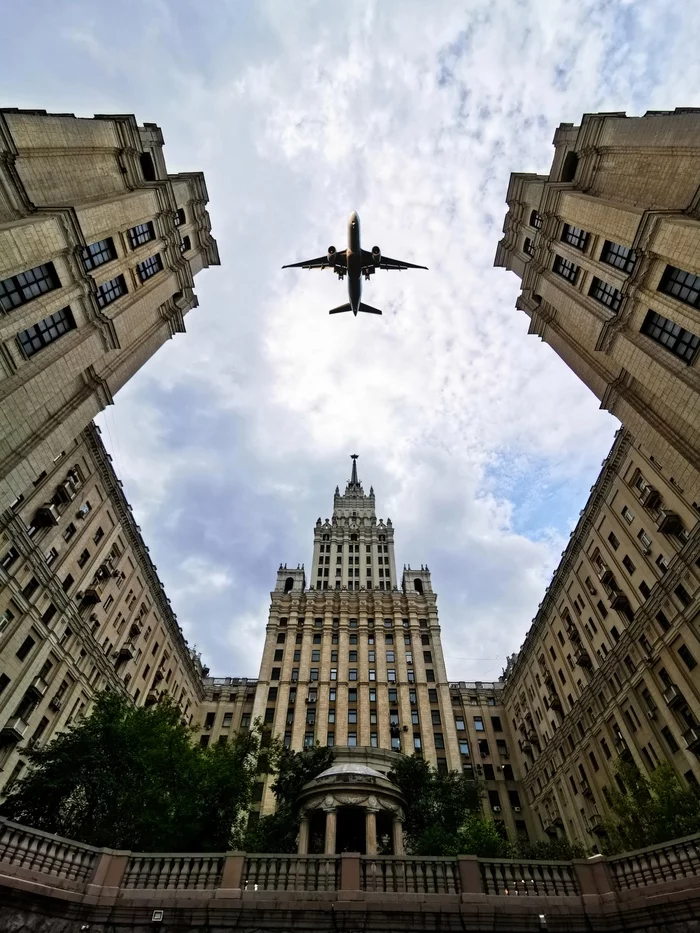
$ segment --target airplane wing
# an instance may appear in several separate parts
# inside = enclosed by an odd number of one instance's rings
[[[285,265],[281,268],[327,269],[328,268],[338,270],[346,270],[347,266],[347,259],[344,251],[335,254],[333,263],[329,262],[327,255],[315,259]]]
[[[412,268],[417,269],[427,269],[428,267],[403,261],[395,260],[383,255],[380,258],[378,265],[374,264],[371,252],[363,250],[363,273],[368,269],[403,270]]]

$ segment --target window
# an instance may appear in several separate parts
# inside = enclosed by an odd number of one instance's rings
[[[26,357],[30,357],[69,331],[77,327],[70,307],[65,307],[34,325],[22,331],[18,335],[19,344]]]
[[[349,681],[357,681],[358,677],[358,673],[357,669],[349,669],[348,676],[349,674]]]
[[[669,265],[667,265],[658,287],[659,290],[693,307],[700,308],[700,276],[682,270]]]
[[[348,738],[347,743],[348,747],[357,747],[357,732],[348,732]],[[374,735],[376,741],[376,734],[372,734]]]
[[[459,746],[460,754],[469,757],[470,753],[468,741],[465,739],[459,739]]]
[[[476,731],[484,731],[484,726],[482,717],[478,716],[473,717],[474,721],[474,727]]]
[[[142,283],[144,282],[158,273],[163,267],[161,256],[158,253],[137,264],[136,270]]]
[[[16,655],[20,660],[24,660],[27,656],[36,642],[31,636],[27,636],[16,653]]]
[[[273,667],[271,671],[271,680],[279,680],[280,678],[280,667]]]
[[[621,513],[622,516],[628,524],[631,524],[634,518],[634,514],[632,512],[627,506],[623,506]]]
[[[615,313],[619,310],[622,299],[622,295],[620,291],[601,279],[593,277],[589,291],[589,296],[593,298],[607,307]]]
[[[334,747],[335,743],[335,735],[334,731],[329,731],[327,734],[327,747]],[[291,735],[290,737],[290,745],[291,743]]]
[[[81,255],[86,270],[89,271],[116,258],[117,254],[114,245],[113,239],[110,237],[89,245],[81,251]]]
[[[311,657],[312,662],[319,662],[320,660],[320,650],[316,649],[318,650],[312,650]]]
[[[540,214],[535,210],[533,210],[530,215],[530,219],[529,222],[530,226],[536,229],[541,229],[542,225],[542,218]]]
[[[435,732],[434,735],[435,749],[444,749],[445,745],[444,744],[444,738],[443,733],[439,733]]]
[[[465,722],[463,716],[457,716],[455,719],[455,728],[459,731],[465,731]]]
[[[500,717],[493,717],[492,715],[491,719],[492,727],[495,732],[499,732],[503,731]]]
[[[534,244],[530,238],[526,236],[523,246],[523,250],[527,256],[533,256],[535,252]]]
[[[681,645],[678,649],[678,653],[680,657],[688,668],[691,671],[697,664],[695,659],[689,650],[685,645]]]
[[[441,725],[441,718],[439,710],[431,710],[431,721],[433,725]]]
[[[434,671],[431,669],[426,669],[426,680],[429,682],[435,682],[435,678]]]
[[[314,732],[305,732],[304,736],[304,740],[303,744],[305,748],[312,748],[314,744]]]
[[[432,663],[432,656],[430,651],[424,651],[423,654],[423,659],[425,663]]]
[[[608,240],[606,240],[604,244],[600,258],[601,262],[608,264],[628,273],[631,272],[636,262],[637,257],[634,250]]]
[[[579,266],[568,260],[556,254],[553,269],[555,273],[575,285],[579,270]]]
[[[276,649],[274,653],[274,657],[273,659],[275,662],[284,660],[283,659],[283,655],[284,653],[283,649]]]
[[[317,681],[319,678],[319,673],[318,668],[312,668],[310,671],[310,680],[313,681]]]
[[[634,574],[636,568],[630,557],[626,554],[622,561],[623,565],[630,575]]]
[[[155,239],[155,232],[152,220],[147,222],[139,224],[128,230],[128,238],[132,249],[135,249],[139,246],[151,240]]]
[[[369,681],[372,682],[376,680],[376,670],[374,669],[369,669]]]
[[[700,344],[700,338],[659,314],[649,309],[641,328],[641,333],[645,334],[688,363],[692,362],[695,358],[697,349]]]
[[[428,693],[429,703],[438,703],[437,691],[435,688],[429,688]]]
[[[679,747],[675,739],[668,726],[665,726],[660,730],[672,754],[678,751]]]
[[[174,218],[175,226],[179,226],[186,223],[185,212],[183,208],[178,208],[175,213]]]
[[[396,672],[394,669],[391,669],[387,670],[387,678],[388,682],[392,683],[396,682]]]
[[[588,233],[578,227],[568,224],[564,224],[561,239],[564,242],[578,249],[583,251],[586,246],[588,238]]]
[[[9,312],[41,295],[60,287],[61,283],[55,270],[53,263],[49,262],[4,280],[0,281],[0,307],[4,312]]]

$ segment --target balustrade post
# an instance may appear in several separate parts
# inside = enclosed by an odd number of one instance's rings
[[[610,869],[605,856],[599,854],[586,859],[572,859],[573,868],[577,878],[580,891],[582,896],[607,896],[606,900],[615,898],[615,888]]]
[[[101,850],[97,860],[93,874],[86,887],[86,894],[103,896],[116,897],[121,886],[126,872],[128,860],[131,855],[130,851],[105,849]]]
[[[481,872],[477,856],[473,855],[458,855],[458,868],[460,881],[461,893],[470,894],[478,894],[485,893],[482,884]]]
[[[220,884],[214,895],[215,898],[241,898],[242,880],[245,860],[245,852],[226,852],[226,854]]]
[[[344,892],[360,890],[361,876],[360,856],[359,853],[343,853],[340,857],[341,861],[340,868],[340,890]]]

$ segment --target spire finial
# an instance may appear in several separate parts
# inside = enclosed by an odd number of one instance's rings
[[[356,462],[359,455],[355,454],[351,454],[352,464],[352,472],[350,481],[351,485],[358,485],[357,468]]]

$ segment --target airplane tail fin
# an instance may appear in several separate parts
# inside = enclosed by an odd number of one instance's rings
[[[328,314],[334,314],[346,312],[351,310],[351,306],[350,303],[347,303],[330,310]]]
[[[382,311],[361,302],[359,309],[360,312],[370,313],[373,314],[382,315]]]

